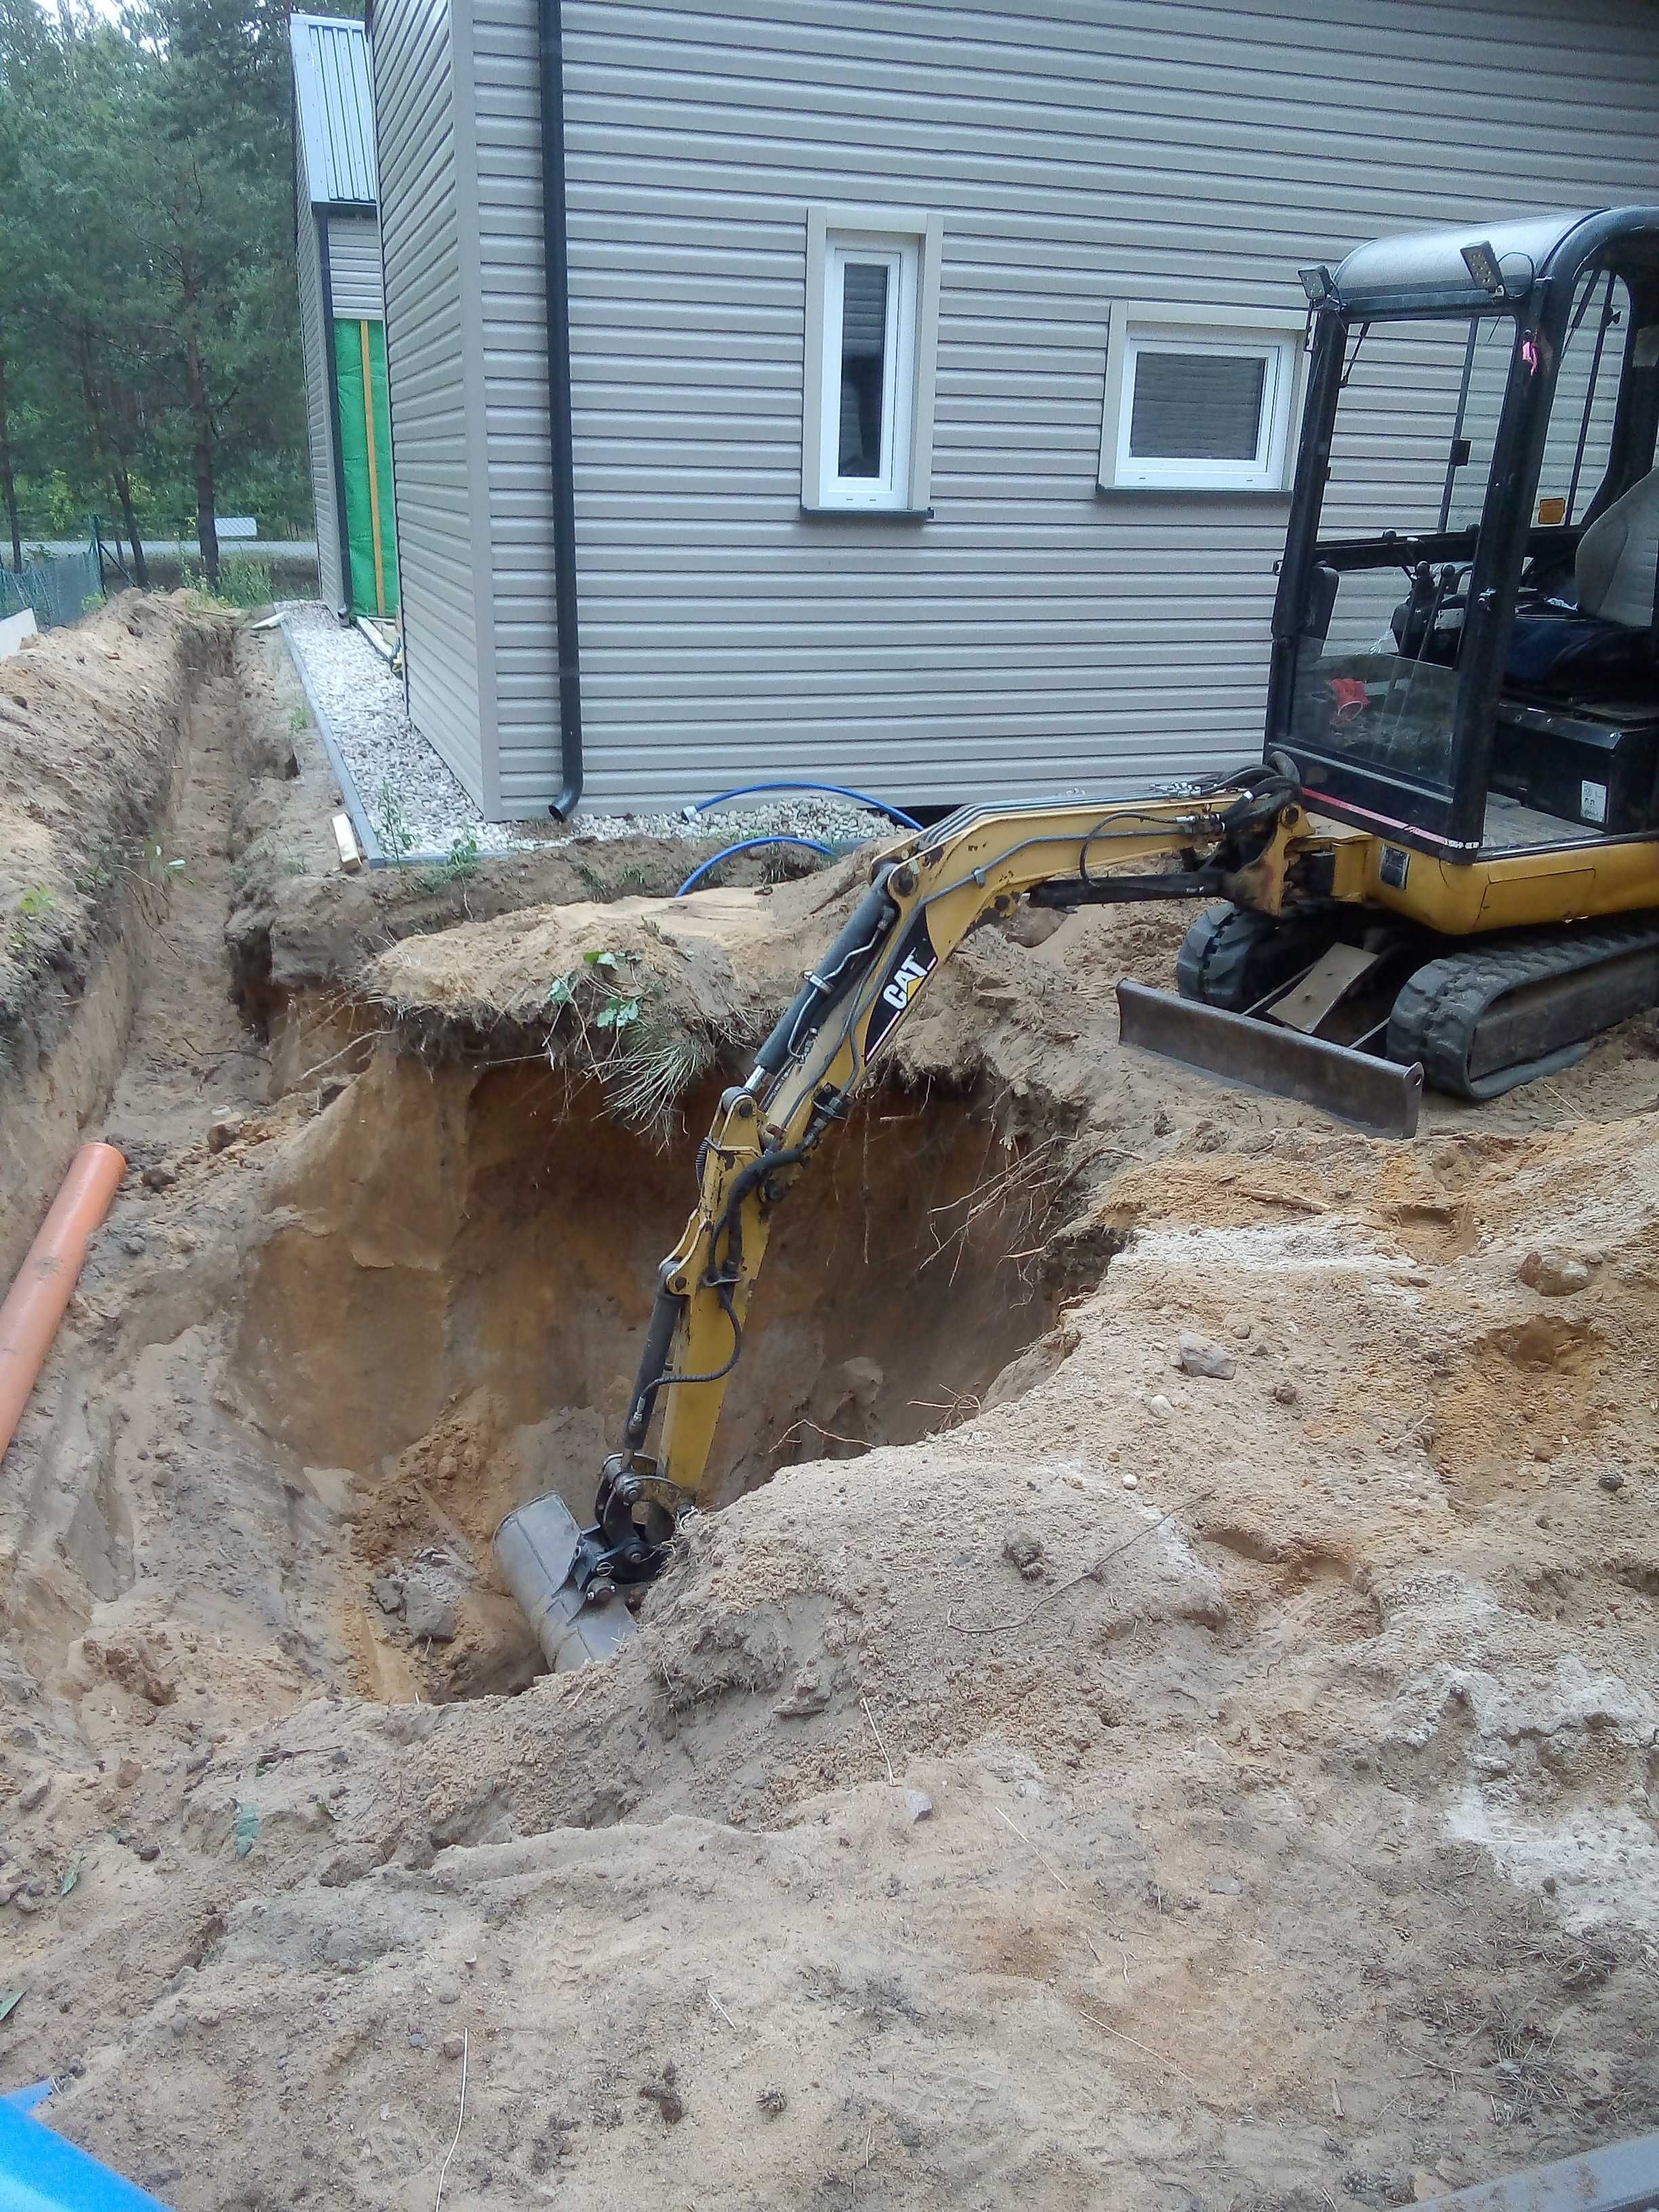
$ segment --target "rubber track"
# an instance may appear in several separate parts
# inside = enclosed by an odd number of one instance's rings
[[[1190,927],[1176,957],[1176,985],[1182,997],[1241,1013],[1317,957],[1340,932],[1341,914],[1334,902],[1297,908],[1292,917],[1275,918],[1246,908],[1225,907],[1209,910]]]
[[[1539,1060],[1475,1078],[1468,1071],[1482,1017],[1511,991],[1561,976],[1590,970],[1626,953],[1659,945],[1659,916],[1645,916],[1641,921],[1601,930],[1565,930],[1474,947],[1433,960],[1415,972],[1401,988],[1389,1019],[1387,1056],[1401,1064],[1421,1060],[1428,1084],[1442,1091],[1474,1099],[1488,1098],[1565,1064],[1594,1038],[1564,1040],[1562,1047]]]

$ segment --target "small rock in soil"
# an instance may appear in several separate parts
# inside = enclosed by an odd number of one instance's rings
[[[37,1811],[44,1805],[50,1790],[50,1780],[41,1780],[23,1792],[17,1800],[17,1808],[20,1813],[26,1814]]]
[[[405,1585],[404,1595],[404,1617],[405,1628],[415,1641],[449,1642],[455,1637],[458,1622],[456,1599],[419,1583],[412,1582]]]
[[[1220,1346],[1206,1341],[1191,1334],[1183,1333],[1179,1339],[1176,1364],[1188,1375],[1225,1380],[1233,1378],[1237,1364],[1232,1356]]]
[[[222,1152],[240,1136],[244,1126],[243,1116],[230,1115],[215,1121],[209,1129],[208,1144],[210,1152],[216,1154]]]
[[[1040,1538],[1029,1530],[1017,1529],[1005,1540],[1004,1555],[1028,1581],[1036,1579],[1042,1574],[1043,1546]]]
[[[465,2049],[465,2038],[459,2033],[451,2033],[444,2039],[441,2046],[442,2055],[451,2061],[461,2059]]]
[[[1588,1287],[1593,1273],[1584,1261],[1572,1255],[1532,1251],[1525,1256],[1518,1271],[1520,1281],[1546,1297],[1568,1297]]]
[[[1240,1896],[1243,1893],[1243,1883],[1237,1877],[1223,1875],[1211,1878],[1206,1885],[1210,1893],[1223,1896]]]
[[[143,1769],[139,1761],[130,1757],[124,1757],[118,1764],[116,1778],[117,1786],[125,1790],[135,1786],[142,1776]]]
[[[1295,1384],[1288,1381],[1281,1381],[1274,1385],[1272,1393],[1273,1399],[1279,1404],[1288,1407],[1293,1406],[1298,1401],[1299,1393]]]
[[[169,2025],[173,2034],[177,2038],[182,2039],[188,2032],[189,2023],[188,2015],[182,2012],[177,2012],[172,2016]]]
[[[151,1863],[160,1857],[160,1845],[151,1840],[137,1845],[137,1856],[142,1863]]]
[[[1615,1470],[1608,1469],[1602,1472],[1598,1477],[1599,1487],[1609,1493],[1615,1493],[1624,1487],[1626,1479],[1623,1474]]]
[[[1159,1393],[1150,1397],[1147,1401],[1148,1411],[1160,1420],[1168,1420],[1173,1417],[1173,1405],[1165,1395]]]
[[[386,1575],[374,1578],[371,1584],[371,1595],[381,1611],[389,1615],[395,1615],[402,1609],[404,1601],[404,1585],[400,1577]]]
[[[821,1677],[808,1668],[798,1674],[787,1696],[774,1705],[774,1713],[780,1717],[806,1717],[822,1711],[829,1704],[830,1690]]]
[[[169,1164],[157,1164],[145,1169],[141,1180],[147,1189],[157,1193],[166,1189],[178,1181],[177,1170]]]
[[[933,1801],[927,1792],[910,1787],[904,1791],[905,1808],[908,1819],[914,1823],[924,1820],[932,1815],[933,1809]]]

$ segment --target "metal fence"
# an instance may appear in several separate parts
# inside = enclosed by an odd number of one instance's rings
[[[41,629],[76,622],[88,610],[89,602],[100,601],[104,594],[96,538],[89,537],[86,548],[73,554],[27,556],[21,574],[0,566],[0,619],[31,608]]]

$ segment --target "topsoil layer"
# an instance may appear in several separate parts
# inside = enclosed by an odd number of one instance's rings
[[[1437,1107],[1418,1144],[1390,1147],[1118,1051],[1109,987],[1124,971],[1164,981],[1184,917],[1125,910],[977,934],[907,1025],[899,1074],[789,1200],[722,1434],[722,1510],[692,1522],[631,1644],[605,1669],[549,1680],[491,1574],[487,1536],[500,1510],[554,1479],[579,1501],[615,1428],[658,1256],[678,1232],[698,1121],[850,894],[853,872],[677,909],[635,899],[482,921],[386,951],[352,991],[345,1069],[265,1103],[207,1095],[160,1034],[225,1012],[223,971],[190,956],[197,1001],[144,1000],[116,1115],[147,1130],[151,1181],[124,1190],[6,1472],[0,1786],[15,2005],[2,2028],[16,2080],[57,2075],[56,2124],[180,2208],[359,2207],[590,2205],[1298,2207],[1402,2203],[1659,2123],[1654,1660],[1659,1042],[1649,1020],[1492,1112]]]

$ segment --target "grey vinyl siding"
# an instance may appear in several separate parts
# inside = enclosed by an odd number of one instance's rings
[[[321,293],[321,266],[316,223],[310,204],[301,200],[297,216],[296,253],[311,476],[316,523],[319,597],[324,605],[337,611],[346,599],[339,539],[337,495],[331,409],[331,386],[327,370],[328,328]]]
[[[552,496],[545,331],[545,278],[540,182],[540,112],[537,11],[521,0],[471,0],[477,139],[478,263],[482,303],[482,368],[486,453],[484,480],[493,604],[493,647],[500,806],[505,814],[543,815],[562,784],[557,680],[557,640],[551,553]]]
[[[358,319],[382,319],[384,311],[379,222],[374,216],[332,214],[327,218],[332,305],[337,318]]]
[[[582,646],[589,804],[611,809],[682,800],[722,783],[818,773],[916,801],[1030,795],[1075,785],[1119,790],[1241,758],[1260,746],[1273,575],[1287,509],[1274,495],[1097,492],[1105,339],[1115,299],[1300,310],[1295,268],[1382,233],[1513,211],[1659,198],[1659,63],[1646,10],[1531,0],[1450,11],[1407,0],[1301,0],[1208,8],[1171,0],[1038,0],[973,9],[924,0],[568,0],[565,7]],[[939,210],[945,220],[931,523],[802,517],[799,505],[805,210],[863,201]]]
[[[1427,0],[1028,0],[978,8],[908,0],[564,0],[579,557],[588,805],[599,811],[658,806],[750,780],[826,775],[903,802],[1030,796],[1073,787],[1120,792],[1246,757],[1260,747],[1273,577],[1287,509],[1284,495],[1097,489],[1107,333],[1115,301],[1302,312],[1295,269],[1377,234],[1507,213],[1659,198],[1659,59],[1649,11],[1611,0],[1488,0],[1453,12]],[[397,484],[412,712],[488,808],[537,816],[557,791],[533,0],[455,0],[453,52],[414,0],[381,0],[374,25]],[[852,204],[936,210],[944,223],[930,521],[803,514],[799,505],[807,211]],[[1417,478],[1384,439],[1376,458],[1379,488]]]
[[[364,29],[361,21],[294,14],[289,20],[304,185],[314,205],[352,204],[373,207],[377,198],[370,74]]]
[[[468,332],[477,328],[477,258],[462,243],[477,234],[474,164],[456,161],[458,129],[471,141],[471,66],[466,41],[453,42],[448,9],[425,0],[380,0],[370,40],[374,76],[395,507],[408,698],[411,718],[486,811],[495,805],[494,747],[480,744],[481,727],[493,725],[493,697],[478,649],[489,637],[488,564],[475,526],[472,493],[479,455]]]

